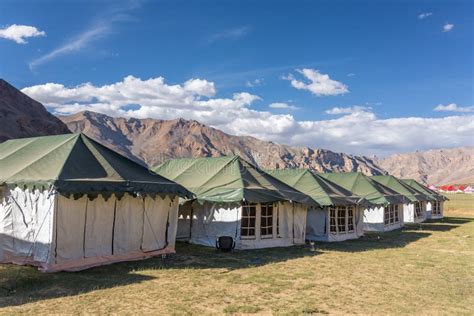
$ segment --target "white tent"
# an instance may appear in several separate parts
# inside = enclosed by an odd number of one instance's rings
[[[433,200],[426,202],[426,211],[427,219],[440,219],[444,217],[444,201]]]
[[[305,240],[306,211],[307,207],[301,204],[286,202],[262,203],[245,203],[241,204],[231,203],[212,203],[208,202],[200,203],[195,201],[183,204],[179,210],[177,239],[212,247],[216,245],[217,238],[221,236],[230,236],[236,241],[236,249],[248,249],[274,247],[283,247],[298,244],[304,244]]]
[[[364,212],[364,231],[370,231],[385,232],[394,230],[402,228],[404,225],[404,214],[403,209],[406,204],[387,204],[387,205],[366,209]]]
[[[79,270],[107,263],[148,258],[160,254],[173,253],[177,226],[178,197],[136,197],[127,193],[120,199],[113,195],[106,199],[101,195],[92,200],[85,195],[77,199],[65,197],[54,190],[34,190],[17,188],[11,189],[5,188],[0,208],[1,262],[7,263],[38,265],[41,270],[49,272],[64,270],[70,271]]]
[[[425,195],[425,201],[408,205],[403,209],[407,217],[406,222],[413,222],[417,223],[425,221],[427,219],[438,219],[443,218],[445,197],[436,192],[431,190],[425,186],[413,179],[405,179],[400,181],[402,181],[421,194]]]
[[[40,270],[50,272],[64,270],[73,271],[113,262],[142,259],[157,255],[174,252],[179,196],[190,196],[189,192],[181,186],[156,174],[101,145],[81,134],[70,134],[5,141],[0,146],[0,253],[0,263],[26,264],[38,266]]]
[[[182,185],[197,196],[197,200],[186,202],[180,207],[178,225],[178,238],[206,246],[215,246],[218,237],[225,236],[234,238],[236,249],[245,249],[288,246],[305,243],[305,231],[307,210],[310,205],[319,205],[308,196],[294,189],[259,169],[237,156],[212,158],[178,159],[168,161],[155,169],[157,173]]]
[[[427,218],[427,204],[429,203],[425,202],[418,201],[416,202],[408,203],[403,206],[403,210],[404,216],[403,214],[404,222],[407,223],[419,223],[424,222]]]
[[[364,211],[364,206],[349,205],[345,206],[330,206],[322,208],[311,208],[308,212],[307,222],[312,224],[307,226],[306,237],[308,240],[319,241],[329,241],[327,242],[342,241],[352,239],[356,239],[364,235],[364,225],[363,221]]]

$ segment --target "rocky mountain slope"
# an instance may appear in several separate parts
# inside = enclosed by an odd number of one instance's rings
[[[109,116],[89,111],[85,111],[68,116],[58,117],[74,132],[82,132],[96,140],[107,145],[130,158],[141,161],[150,166],[154,166],[168,159],[180,157],[198,157],[217,156],[237,154],[249,161],[263,168],[305,167],[318,171],[360,171],[369,175],[385,173],[371,159],[319,149],[313,149],[306,147],[299,148],[276,144],[251,137],[233,136],[195,121],[190,121],[182,119],[170,120],[113,118]]]
[[[0,143],[11,138],[18,138],[58,134],[70,133],[66,125],[53,115],[46,110],[43,105],[27,96],[4,80],[0,78]]]
[[[428,184],[440,185],[445,184],[459,184],[474,183],[474,147],[460,147],[458,148],[431,150],[423,152],[417,152],[393,155],[377,161],[379,165],[390,173],[397,177],[406,178],[413,178]]]

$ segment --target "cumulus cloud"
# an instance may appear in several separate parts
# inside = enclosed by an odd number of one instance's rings
[[[424,19],[433,15],[433,13],[431,12],[424,12],[426,13],[422,13],[418,15],[418,19],[422,20],[423,19]]]
[[[434,111],[443,112],[451,112],[470,113],[474,113],[474,106],[471,106],[461,107],[454,103],[450,103],[452,104],[444,105],[440,104],[434,108]]]
[[[318,70],[314,69],[304,68],[306,69],[297,69],[296,71],[302,75],[307,81],[302,81],[295,78],[296,77],[292,74],[282,78],[289,81],[294,88],[301,90],[306,90],[317,96],[326,96],[339,95],[344,94],[349,92],[348,87],[341,82],[331,79],[329,75],[320,73]]]
[[[443,32],[447,32],[451,31],[454,27],[454,24],[446,23],[443,27]]]
[[[32,26],[22,25],[13,24],[4,28],[0,28],[0,38],[11,40],[19,44],[27,44],[26,38],[35,37],[45,36],[46,33],[37,29],[37,28]]]
[[[269,107],[273,109],[287,109],[294,110],[298,109],[298,107],[291,105],[287,103],[281,102],[277,102],[269,104]]]
[[[350,114],[354,113],[367,111],[371,110],[371,107],[363,106],[355,106],[351,107],[334,107],[325,111],[326,114],[335,115],[346,114]]]
[[[91,110],[114,116],[146,118],[174,119],[178,117],[197,120],[235,135],[250,135],[260,138],[290,145],[317,147],[358,154],[374,154],[381,155],[399,152],[444,147],[474,145],[474,115],[464,115],[439,118],[422,118],[416,117],[381,119],[367,107],[352,107],[327,110],[342,116],[328,120],[313,120],[299,121],[291,114],[279,114],[253,109],[253,105],[261,100],[259,96],[245,92],[238,92],[229,97],[218,97],[214,84],[204,79],[191,79],[181,84],[168,84],[162,76],[144,80],[129,75],[121,81],[107,85],[97,86],[91,83],[69,87],[56,83],[50,83],[24,88],[23,92],[46,105],[50,110],[58,114],[69,114],[84,110]]]

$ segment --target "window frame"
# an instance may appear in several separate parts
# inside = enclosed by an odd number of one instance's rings
[[[355,230],[354,215],[355,217],[355,207],[353,206],[347,206],[346,209],[346,229],[347,233],[353,233]],[[349,225],[352,225],[352,229],[349,228]],[[349,221],[350,219],[350,223]]]
[[[441,203],[438,201],[433,201],[432,204],[432,215],[441,215]]]
[[[417,219],[422,217],[423,210],[422,209],[422,202],[418,201],[416,201],[414,207],[414,218]]]
[[[399,224],[400,222],[399,205],[397,204],[390,204],[385,207],[384,208],[384,226],[389,226]]]
[[[355,221],[355,216],[356,208],[353,206],[329,206],[329,231],[326,230],[327,233],[335,235],[342,234],[354,233],[356,228]],[[343,227],[343,230],[339,228]]]
[[[257,203],[242,203],[241,225],[240,226],[240,235],[241,239],[249,240],[253,240],[256,239],[257,235]],[[246,208],[253,208],[254,210],[254,215],[246,215],[250,213],[246,213],[245,211]],[[243,233],[245,229],[247,232],[252,230],[253,228],[253,235],[245,234]],[[243,226],[244,220],[244,218],[247,219],[248,223],[245,227]],[[253,220],[254,225],[252,226],[250,225],[251,221],[252,218]]]
[[[338,234],[337,225],[337,218],[336,207],[334,206],[330,206],[329,209],[329,221],[330,219],[329,228],[329,233],[334,234]]]
[[[260,206],[260,239],[271,239],[273,238],[274,216],[274,211],[275,209],[273,203],[261,203]],[[270,234],[263,234],[263,233],[264,228],[268,233],[268,230],[270,230]],[[268,225],[268,219],[270,219],[272,225]],[[267,214],[263,215],[263,209],[265,209],[266,213]],[[264,221],[263,221],[265,218],[265,226],[263,225]],[[271,210],[269,215],[268,211],[269,210],[269,208]]]

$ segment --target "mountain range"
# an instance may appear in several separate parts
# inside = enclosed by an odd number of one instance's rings
[[[384,170],[377,166],[370,158],[305,147],[292,147],[261,140],[248,136],[234,136],[192,120],[177,119],[173,120],[142,119],[128,118],[117,118],[89,111],[86,111],[67,116],[58,116],[72,132],[81,132],[132,159],[140,161],[149,166],[157,165],[169,159],[180,157],[213,157],[225,155],[238,155],[250,162],[262,168],[309,168],[318,172],[337,171],[359,171],[369,175],[384,174]]]
[[[424,183],[437,185],[448,184],[463,184],[474,183],[474,147],[457,147],[459,148],[440,149],[418,152],[400,154],[396,154],[380,160],[375,161],[378,165],[393,175],[400,178],[414,178]]]
[[[56,117],[48,112],[42,104],[32,99],[5,81],[0,78],[0,142],[7,139],[77,132],[81,132],[128,157],[147,166],[154,166],[172,158],[185,157],[204,157],[228,155],[239,155],[248,161],[262,168],[307,168],[320,172],[337,172],[358,171],[368,175],[376,175],[389,173],[402,178],[413,178],[429,184],[474,183],[474,147],[466,147],[400,154],[381,159],[335,152],[323,149],[304,147],[294,147],[261,140],[250,136],[234,136],[192,120],[177,119],[171,120],[124,118],[119,118],[89,111],[80,112],[70,115]]]

